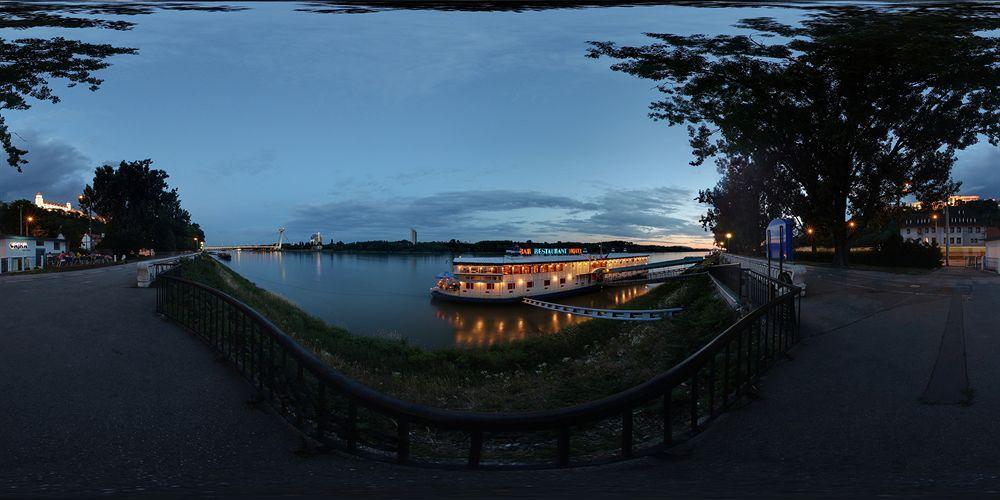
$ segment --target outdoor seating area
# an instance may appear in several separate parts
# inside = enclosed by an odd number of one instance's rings
[[[50,253],[46,255],[46,267],[53,268],[60,268],[84,266],[111,264],[116,262],[116,258],[111,255],[97,253],[87,254],[76,252],[61,252],[57,253]]]

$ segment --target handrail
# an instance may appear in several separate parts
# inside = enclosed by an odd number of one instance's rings
[[[333,368],[248,305],[223,292],[178,276],[162,275],[157,297],[157,311],[176,320],[203,338],[233,362],[249,381],[300,429],[326,445],[375,458],[410,462],[411,424],[420,424],[449,434],[458,431],[469,433],[468,467],[480,467],[485,434],[520,431],[558,432],[555,466],[569,466],[570,428],[621,416],[621,449],[617,459],[658,451],[675,442],[673,405],[678,387],[689,392],[688,399],[693,402],[689,424],[692,435],[745,391],[777,356],[797,341],[798,323],[794,300],[800,289],[789,285],[785,292],[747,314],[677,365],[641,384],[601,399],[559,409],[495,413],[475,412],[437,408],[398,399],[367,386]],[[633,450],[634,430],[633,415],[659,398],[664,429],[661,442],[642,450]],[[359,446],[359,408],[371,410],[394,422],[396,434],[364,449]],[[335,396],[347,402],[336,416],[329,403]],[[296,363],[295,384],[288,384],[288,361]],[[328,420],[339,420],[341,431],[332,430]],[[752,271],[745,271],[751,279],[767,278]],[[379,420],[374,414],[368,425],[374,429]],[[315,385],[304,379],[307,372],[315,378]],[[273,348],[281,350],[280,367]],[[708,396],[706,416],[701,401]],[[703,372],[708,372],[703,383],[698,379]],[[283,378],[274,378],[280,368]],[[721,384],[715,379],[721,369]]]

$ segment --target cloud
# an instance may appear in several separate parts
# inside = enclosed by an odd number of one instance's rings
[[[247,176],[259,174],[277,168],[276,157],[275,151],[271,149],[263,149],[252,155],[246,155],[239,158],[235,158],[215,163],[209,173],[217,178],[233,176]]]
[[[986,198],[1000,198],[1000,149],[984,142],[960,154],[959,159],[953,171],[953,177],[963,183],[961,190],[962,194],[976,194]]]
[[[33,200],[35,192],[42,192],[45,199],[63,203],[69,200],[75,204],[76,198],[82,191],[84,186],[92,176],[95,166],[91,160],[72,145],[52,137],[46,137],[39,131],[18,131],[24,142],[18,146],[29,151],[26,157],[29,163],[23,167],[22,174],[4,165],[0,166],[0,199],[5,200],[26,199]]]
[[[480,190],[443,192],[427,196],[384,198],[360,197],[297,208],[286,225],[292,234],[315,231],[334,232],[334,239],[404,239],[409,227],[414,227],[427,239],[542,239],[603,237],[654,240],[677,237],[688,240],[705,235],[695,220],[684,215],[693,208],[692,193],[687,190],[669,187],[646,189],[609,189],[589,199],[580,199],[528,190]]]

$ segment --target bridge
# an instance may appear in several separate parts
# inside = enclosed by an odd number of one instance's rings
[[[602,309],[558,304],[525,297],[522,302],[528,305],[559,312],[565,312],[577,316],[584,316],[594,318],[633,321],[655,321],[671,317],[676,313],[681,312],[683,308],[654,309],[642,310]]]
[[[278,241],[274,244],[248,245],[232,245],[210,246],[204,246],[202,249],[206,251],[282,251],[283,239],[285,228],[278,228]]]

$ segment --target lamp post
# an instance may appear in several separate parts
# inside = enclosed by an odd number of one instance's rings
[[[806,229],[806,232],[811,245],[811,250],[815,257],[816,251],[816,246],[814,236],[814,228],[810,227]]]
[[[34,220],[34,219],[31,215],[27,216],[25,220],[24,233],[28,233],[29,231],[28,227]],[[26,237],[27,234],[22,235]]]
[[[934,222],[935,231],[934,235],[934,239],[935,241],[938,235],[939,237],[938,221],[938,215],[935,213],[931,215],[931,217]]]
[[[727,251],[727,253],[730,249],[730,241],[734,235],[730,232],[726,232],[728,233],[725,233],[725,247]]]

